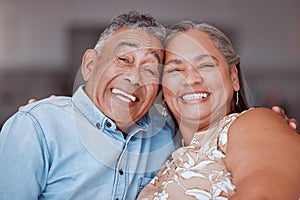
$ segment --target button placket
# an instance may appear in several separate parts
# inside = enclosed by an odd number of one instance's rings
[[[100,126],[100,123],[98,122],[97,121],[96,126],[99,130]]]
[[[111,128],[112,126],[111,122],[107,121],[109,122],[106,122],[106,127]]]

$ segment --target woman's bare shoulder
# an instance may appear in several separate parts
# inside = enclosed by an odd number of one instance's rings
[[[300,175],[299,171],[300,167],[300,135],[288,125],[284,119],[269,109],[263,108],[254,108],[240,115],[232,124],[229,130],[228,137],[228,142],[226,158],[226,164],[228,168],[232,173],[233,181],[237,188],[237,191],[245,191],[258,195],[256,196],[269,194],[273,200],[275,195],[281,199],[282,197],[295,196],[299,190],[300,182]],[[244,193],[238,192],[243,197]]]
[[[248,133],[255,134],[260,134],[264,132],[266,133],[279,134],[283,134],[286,132],[294,133],[297,132],[289,127],[289,126],[283,118],[274,112],[270,109],[260,107],[262,108],[253,108],[243,113],[235,120],[230,128],[230,131],[234,134]]]

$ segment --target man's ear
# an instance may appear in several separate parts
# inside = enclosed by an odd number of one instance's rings
[[[240,88],[239,82],[238,71],[237,67],[234,65],[231,67],[230,66],[231,76],[231,77],[233,85],[235,91],[238,91]]]
[[[92,49],[88,49],[84,54],[82,59],[81,70],[82,75],[85,82],[87,82],[92,74],[94,69],[96,66],[97,61],[98,57],[96,50]]]

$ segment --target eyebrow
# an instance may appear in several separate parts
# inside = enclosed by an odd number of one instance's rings
[[[194,58],[194,61],[200,61],[207,58],[212,59],[218,64],[219,64],[219,61],[215,56],[207,54],[201,54],[203,55],[199,55]]]
[[[119,47],[126,46],[138,48],[138,45],[134,43],[126,42],[121,42],[117,45],[117,49]]]
[[[193,59],[194,63],[196,61],[200,61],[207,58],[212,59],[218,64],[219,63],[218,59],[214,56],[206,54],[200,54],[202,55],[198,55],[195,57]],[[165,64],[165,65],[172,64],[172,63],[175,64],[181,64],[182,62],[182,60],[180,59],[174,58],[176,59],[173,59],[169,61],[166,63]]]
[[[171,63],[176,64],[180,64],[183,62],[181,61],[183,60],[179,59],[175,58],[177,59],[173,59],[169,61],[166,63],[164,64],[166,65],[173,64]]]
[[[117,46],[117,48],[121,47],[126,46],[137,48],[139,47],[137,44],[128,42],[120,42]],[[161,62],[161,58],[160,58],[158,53],[156,52],[158,51],[152,50],[151,51],[151,55],[152,55],[157,59],[160,64]]]

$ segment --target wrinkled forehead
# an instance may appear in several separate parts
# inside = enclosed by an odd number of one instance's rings
[[[121,28],[116,31],[111,35],[107,44],[111,45],[112,47],[116,48],[123,44],[128,44],[128,47],[130,47],[138,49],[152,49],[160,51],[164,50],[163,44],[162,43],[159,38],[158,38],[153,34],[145,30],[130,28]]]

